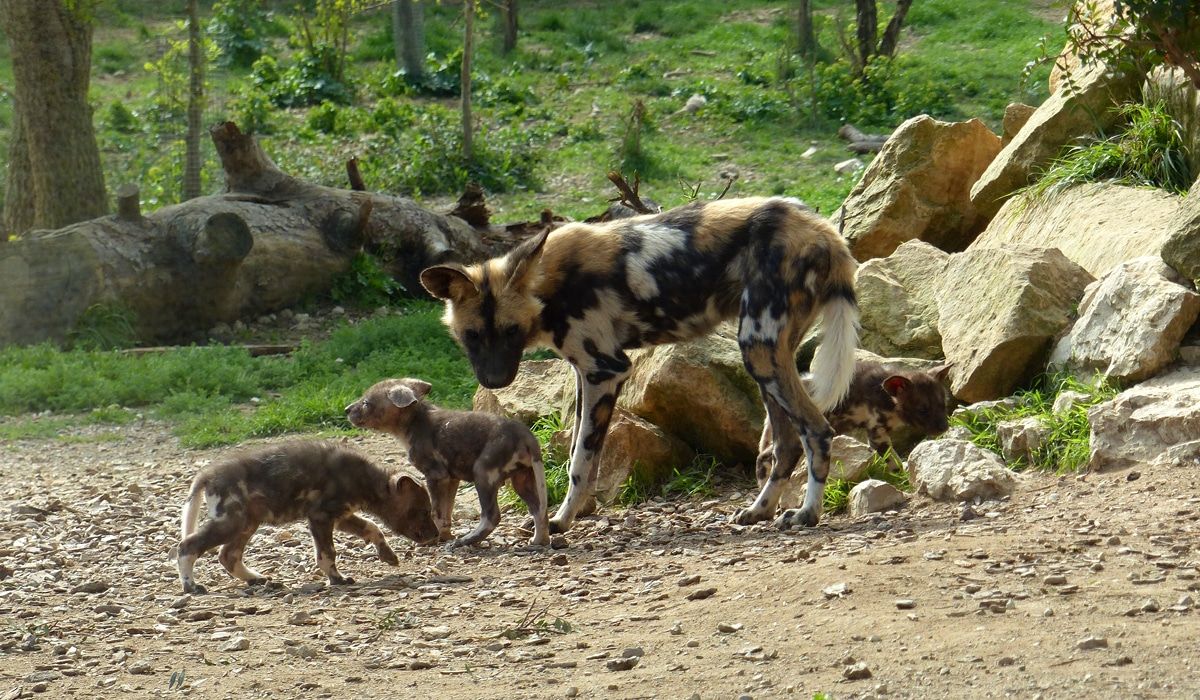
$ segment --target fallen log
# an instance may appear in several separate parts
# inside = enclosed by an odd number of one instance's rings
[[[470,263],[488,254],[477,232],[460,219],[427,211],[408,198],[326,187],[305,182],[280,171],[252,136],[226,121],[209,131],[225,172],[226,193],[198,198],[142,215],[135,187],[123,186],[118,192],[118,213],[51,231],[35,231],[0,248],[0,345],[65,340],[91,309],[116,308],[128,313],[139,341],[173,342],[201,340],[212,325],[274,312],[328,289],[364,246],[387,251],[396,262],[393,270],[409,290],[419,290],[418,272],[428,265],[451,260]]]
[[[844,140],[848,141],[847,149],[861,154],[878,152],[891,134],[866,134],[850,124],[844,124],[837,132],[838,136]]]

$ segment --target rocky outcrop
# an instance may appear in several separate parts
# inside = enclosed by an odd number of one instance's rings
[[[991,499],[1010,495],[1017,484],[1017,478],[996,455],[965,440],[944,439],[927,441],[917,446],[910,455],[907,464],[911,482],[916,492],[926,494],[935,500],[956,502],[977,499]]]
[[[1081,376],[1089,376],[1098,372],[1122,385],[1139,382],[1158,373],[1176,358],[1181,341],[1200,313],[1200,297],[1183,278],[1156,256],[1139,258],[1123,263],[1087,287],[1079,308],[1079,318],[1056,349],[1054,361],[1062,360],[1068,369]]]
[[[1182,202],[1170,225],[1170,233],[1161,250],[1163,260],[1187,279],[1195,281],[1200,279],[1200,179],[1198,179]]]
[[[1042,369],[1052,341],[1068,324],[1074,307],[1092,278],[1085,270],[1069,260],[1056,250],[1015,246],[1010,248],[973,250],[951,256],[939,293],[939,326],[946,360],[952,364],[952,393],[962,401],[972,402],[1003,397]]]
[[[987,223],[975,210],[970,201],[970,187],[1000,150],[1000,139],[976,118],[965,122],[944,122],[922,115],[906,121],[890,137],[843,205],[840,213],[843,232],[858,260],[889,256],[904,240],[921,239],[948,251],[962,250]]]
[[[1200,467],[1200,368],[1186,367],[1162,375],[1124,391],[1111,400],[1097,405],[1089,410],[1091,454],[1088,465],[1091,470],[1108,470],[1149,464]]]
[[[941,336],[938,327],[938,298],[942,277],[949,260],[949,255],[930,244],[915,240],[902,243],[889,257],[870,260],[860,265],[854,286],[859,300],[861,329],[860,344],[862,348],[883,356],[901,356],[934,359],[942,357]]]
[[[479,387],[473,398],[473,410],[514,418],[530,426],[541,416],[556,413],[566,422],[573,416],[575,372],[563,359],[523,361],[515,380],[507,387],[495,390]]]
[[[1073,8],[1076,13],[1076,20],[1083,25],[1070,28],[1074,32],[1086,32],[1092,34],[1102,34],[1106,26],[1113,21],[1115,13],[1114,0],[1078,0]],[[1055,61],[1048,78],[1048,87],[1051,94],[1055,93],[1066,84],[1072,84],[1077,80],[1083,61],[1071,43],[1067,43]]]
[[[1137,84],[1132,75],[1107,70],[1100,64],[1078,73],[1071,90],[1059,90],[1038,107],[1015,137],[1003,148],[971,188],[971,201],[984,219],[990,218],[999,210],[1004,200],[1019,188],[1028,184],[1034,174],[1057,156],[1064,145],[1078,138],[1097,133],[1113,124],[1116,118],[1115,106],[1134,94]]]
[[[724,324],[709,336],[693,341],[653,347],[631,353],[633,368],[618,401],[618,405],[678,437],[699,452],[711,454],[727,464],[754,464],[764,413],[757,385],[745,370],[736,338],[736,330],[731,324]]]
[[[1001,422],[997,426],[997,435],[1001,448],[1001,453],[1005,461],[1010,464],[1023,463],[1028,465],[1034,463],[1035,455],[1047,437],[1049,431],[1038,417],[1026,417]]]
[[[1021,130],[1035,111],[1035,107],[1022,103],[1012,103],[1007,105],[1003,116],[1001,141],[1002,147],[1007,145]]]
[[[1166,191],[1109,184],[1087,184],[1045,194],[1035,199],[1027,195],[1019,195],[1008,200],[969,249],[996,248],[1018,245],[1058,248],[1068,258],[1098,277],[1124,261],[1160,251],[1179,225],[1177,218],[1183,199]],[[1200,206],[1198,206],[1196,230],[1200,236]]]

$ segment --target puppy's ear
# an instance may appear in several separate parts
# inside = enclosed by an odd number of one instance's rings
[[[397,408],[405,408],[417,402],[419,398],[412,389],[405,385],[401,385],[389,389],[387,393],[387,397]]]
[[[420,280],[425,289],[436,298],[458,303],[466,299],[479,294],[478,288],[462,267],[454,264],[431,266],[420,273]]]
[[[888,394],[893,397],[897,397],[901,393],[911,388],[911,380],[905,376],[899,375],[892,375],[883,381],[883,387]]]
[[[927,370],[928,374],[939,382],[946,382],[949,378],[949,373],[953,366],[952,362],[937,366]]]
[[[406,475],[398,475],[394,477],[393,485],[393,489],[397,492],[401,494],[409,493],[424,492],[424,488],[416,481],[412,478]]]
[[[418,399],[424,398],[428,394],[431,389],[431,384],[422,380],[409,378],[404,380],[404,384],[409,387]]]
[[[524,242],[508,254],[508,279],[505,288],[518,291],[525,291],[534,278],[534,272],[538,267],[544,246],[551,232],[549,228],[547,230]]]

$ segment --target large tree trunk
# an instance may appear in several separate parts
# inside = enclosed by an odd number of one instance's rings
[[[394,0],[392,16],[394,42],[397,66],[404,69],[409,78],[419,78],[423,75],[425,54],[424,41],[423,7],[419,1],[409,0]]]
[[[877,9],[875,0],[856,0],[856,32],[858,56],[857,65],[860,73],[865,68],[876,49],[877,25]]]
[[[327,290],[364,244],[392,250],[403,263],[401,281],[415,291],[420,268],[447,260],[472,261],[487,256],[477,232],[458,218],[434,214],[405,198],[324,187],[303,182],[280,171],[253,138],[227,123],[214,127],[211,134],[226,175],[227,192],[166,207],[143,217],[138,210],[136,188],[122,188],[119,213],[51,231],[37,231],[0,249],[0,345],[66,339],[88,309],[98,304],[129,310],[136,319],[135,327],[142,341],[170,341],[199,338],[216,323],[254,317],[293,305],[308,296]]]
[[[504,0],[501,6],[499,16],[502,27],[503,42],[502,43],[502,49],[504,53],[509,53],[515,49],[517,45],[518,23],[518,0]]]
[[[461,102],[463,139],[462,140],[463,158],[468,167],[472,163],[473,141],[473,126],[471,96],[471,67],[473,54],[475,5],[474,0],[464,0],[464,39],[461,69]]]
[[[880,41],[878,55],[892,58],[898,45],[900,31],[913,0],[898,0],[897,8],[888,24]]]
[[[14,120],[3,224],[6,233],[22,233],[36,227],[59,227],[108,212],[102,169],[87,99],[93,30],[78,3],[73,11],[60,0],[0,0],[0,21],[9,41],[14,81]]]
[[[797,54],[806,59],[814,56],[817,50],[817,44],[815,36],[811,0],[799,0],[797,8]]]
[[[185,163],[183,180],[182,197],[184,201],[200,196],[201,192],[201,176],[202,160],[201,156],[202,118],[204,102],[204,54],[201,42],[198,0],[188,0],[189,94],[187,112],[187,131],[185,139]]]

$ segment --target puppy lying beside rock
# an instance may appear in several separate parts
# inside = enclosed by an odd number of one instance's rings
[[[515,420],[479,412],[445,410],[423,401],[432,385],[419,379],[385,379],[368,389],[360,399],[346,407],[346,414],[353,425],[394,434],[405,445],[412,465],[425,476],[434,511],[434,519],[443,539],[451,539],[450,525],[456,491],[461,481],[474,482],[479,499],[482,519],[475,530],[451,543],[454,547],[476,544],[488,536],[501,521],[497,495],[502,484],[507,481],[526,504],[534,524],[533,545],[549,544],[548,511],[544,470],[539,443],[526,426]]]
[[[353,450],[326,442],[290,442],[242,454],[203,469],[194,480],[182,513],[182,540],[178,546],[177,563],[184,592],[204,592],[204,587],[194,582],[193,569],[197,557],[220,545],[219,561],[231,575],[250,584],[266,583],[266,577],[246,567],[243,561],[244,548],[261,523],[279,524],[306,519],[315,544],[317,565],[332,585],[354,583],[335,569],[334,529],[356,535],[375,546],[380,559],[394,566],[400,563],[377,526],[355,514],[359,509],[376,516],[394,532],[418,542],[434,541],[438,534],[426,489],[408,476],[390,474]],[[209,518],[197,529],[201,496],[207,500]]]

